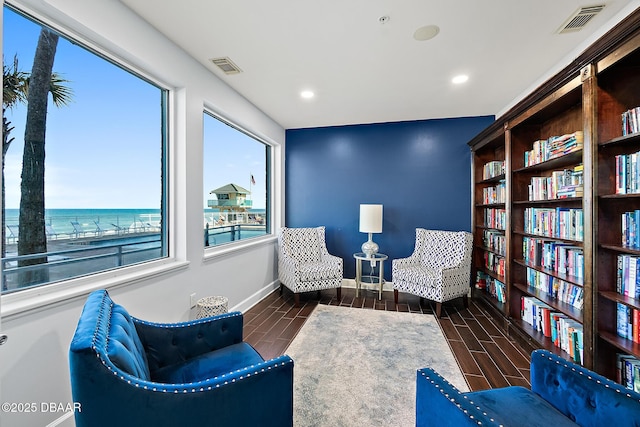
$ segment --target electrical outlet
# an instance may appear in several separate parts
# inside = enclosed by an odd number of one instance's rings
[[[192,293],[191,295],[190,293],[190,308],[194,308],[196,305],[197,304],[196,293]]]

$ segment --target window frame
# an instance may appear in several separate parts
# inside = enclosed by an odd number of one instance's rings
[[[58,20],[46,17],[26,5],[6,0],[3,6],[41,26],[45,26],[71,42],[129,73],[158,88],[161,92],[161,102],[164,109],[161,119],[162,149],[161,155],[162,193],[160,208],[163,223],[167,230],[160,235],[165,250],[161,258],[153,259],[141,263],[93,273],[56,282],[27,288],[19,291],[0,295],[1,318],[7,318],[31,310],[42,308],[55,303],[86,295],[96,289],[108,289],[159,276],[172,271],[186,269],[190,263],[177,257],[175,214],[176,210],[175,183],[176,135],[177,119],[175,115],[176,95],[175,88],[141,68],[133,62],[115,53],[115,49],[99,45],[81,33],[70,28]]]
[[[262,245],[271,243],[277,240],[276,228],[279,222],[276,218],[276,212],[274,198],[276,183],[274,172],[276,169],[276,154],[280,148],[280,144],[265,136],[251,130],[249,126],[244,125],[235,120],[228,119],[226,115],[220,112],[214,107],[209,104],[205,103],[202,109],[202,150],[204,151],[205,138],[204,137],[204,119],[206,114],[226,125],[265,145],[268,149],[266,154],[265,171],[268,178],[266,188],[265,210],[267,231],[266,235],[243,239],[214,246],[203,246],[204,258],[205,261],[239,251],[243,251],[258,245]],[[202,160],[202,167],[204,167],[205,158],[203,153]],[[201,181],[204,189],[204,180]]]

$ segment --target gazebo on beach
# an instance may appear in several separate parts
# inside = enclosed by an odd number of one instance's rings
[[[236,184],[231,183],[217,189],[210,191],[210,194],[215,194],[216,199],[208,200],[208,207],[214,209],[218,209],[221,214],[220,219],[232,223],[247,222],[247,210],[252,207],[252,201],[246,198],[252,192]],[[223,213],[226,213],[226,219],[223,218]]]

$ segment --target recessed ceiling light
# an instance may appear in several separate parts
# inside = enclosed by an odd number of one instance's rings
[[[466,75],[458,75],[453,78],[452,81],[455,84],[459,84],[463,83],[467,81],[469,77]]]
[[[440,30],[437,25],[428,25],[421,27],[416,30],[413,35],[414,39],[418,41],[424,41],[429,40],[433,38],[438,34]]]
[[[300,96],[305,99],[310,99],[314,97],[315,95],[313,91],[309,90],[305,90],[300,93]]]

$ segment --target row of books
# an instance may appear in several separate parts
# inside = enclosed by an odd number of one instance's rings
[[[616,291],[620,294],[631,298],[640,299],[640,257],[636,256],[622,254],[617,256],[617,266]]]
[[[638,132],[640,131],[640,107],[636,107],[622,113],[622,134],[626,135]]]
[[[495,160],[497,161],[493,161],[486,163],[483,167],[483,179],[488,179],[496,177],[505,174],[505,161],[499,161]]]
[[[538,140],[533,143],[532,150],[524,152],[524,166],[530,166],[566,155],[572,152],[578,151],[583,148],[584,136],[582,131],[578,131],[560,136],[553,136],[545,140]]]
[[[563,242],[539,238],[523,237],[523,255],[525,262],[551,270],[558,274],[572,276],[577,280],[584,278],[584,256],[582,248]]]
[[[506,256],[506,238],[504,232],[496,230],[483,230],[483,245],[487,248],[496,253],[502,256]]]
[[[583,165],[581,164],[571,169],[560,170],[551,172],[550,176],[531,177],[531,182],[528,187],[528,196],[530,201],[559,199],[573,197],[583,197]]]
[[[499,302],[504,303],[506,302],[505,284],[499,280],[494,278],[483,272],[479,271],[478,270],[475,287],[479,289],[483,289],[493,297],[497,299]]]
[[[617,382],[629,389],[640,392],[640,361],[637,357],[626,354],[618,353],[616,356],[616,378]]]
[[[566,303],[578,309],[583,309],[584,290],[581,286],[567,282],[556,277],[551,276],[531,268],[527,268],[527,285],[544,293],[559,301]]]
[[[493,272],[502,277],[506,276],[505,275],[505,267],[506,263],[505,258],[497,255],[492,252],[484,252],[484,260],[485,268]]]
[[[550,306],[534,297],[524,295],[521,299],[521,316],[522,320],[530,325],[536,330],[542,333],[552,341],[555,346],[560,348],[569,354],[572,360],[579,364],[582,364],[583,358],[583,329],[581,324],[562,313],[556,311]]]
[[[503,179],[494,187],[489,187],[483,188],[483,204],[506,203],[506,183]]]
[[[506,230],[506,210],[497,208],[486,208],[484,211],[484,226],[488,228],[492,228],[502,230]]]
[[[640,311],[634,308],[621,303],[617,303],[616,313],[617,315],[616,325],[617,329],[617,335],[621,337],[640,344]]]
[[[615,164],[616,186],[615,190],[616,194],[633,194],[640,193],[640,169],[638,166],[640,156],[640,152],[635,152],[635,153],[615,155]]]
[[[556,208],[526,208],[524,214],[524,232],[542,236],[573,240],[582,242],[584,233],[583,222],[584,224],[582,208],[569,208],[560,207]]]
[[[626,212],[622,214],[621,222],[622,228],[622,246],[628,247],[634,249],[640,249],[640,209],[630,212]]]

